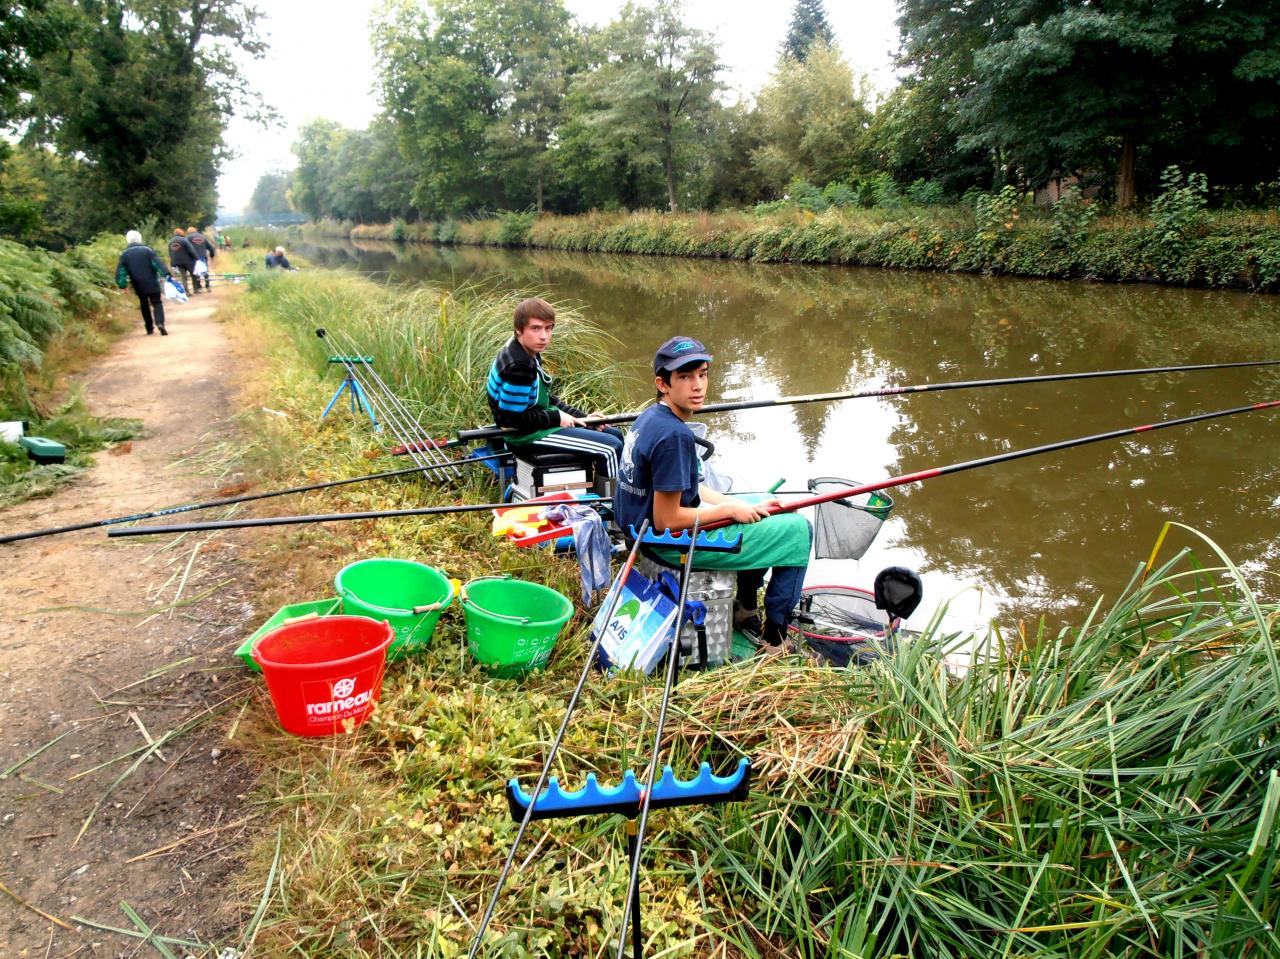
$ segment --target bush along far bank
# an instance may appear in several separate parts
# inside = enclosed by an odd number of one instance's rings
[[[745,754],[758,773],[747,803],[663,810],[650,819],[643,887],[646,949],[669,956],[894,955],[1180,956],[1270,953],[1280,946],[1274,926],[1280,900],[1280,844],[1273,826],[1280,803],[1279,605],[1262,603],[1228,560],[1206,570],[1184,552],[1082,624],[1011,643],[994,630],[965,675],[948,673],[943,655],[956,641],[933,622],[889,658],[866,669],[836,670],[787,656],[681,677],[661,756],[686,778],[705,760],[721,773]],[[303,744],[280,733],[264,701],[243,719],[264,765],[280,824],[259,849],[260,875],[246,879],[246,899],[263,904],[256,943],[266,950],[358,958],[418,949],[427,957],[462,956],[515,832],[502,793],[507,778],[534,776],[587,649],[590,611],[578,608],[545,671],[517,680],[494,680],[468,659],[465,626],[456,609],[441,620],[426,652],[389,666],[378,710],[364,728],[333,743]],[[442,391],[452,427],[472,422],[475,383],[418,369],[425,352],[442,353],[463,372],[484,364],[509,304],[497,294],[394,290],[350,276],[313,272],[264,278],[236,305],[243,330],[263,345],[262,400],[274,411],[255,433],[281,468],[325,479],[368,472],[371,438],[361,417],[316,417],[334,382],[313,327],[340,329],[377,355],[384,377],[423,397]],[[501,902],[485,952],[521,958],[595,954],[617,938],[628,865],[615,821],[586,818],[548,823],[529,844]],[[555,554],[515,549],[491,537],[485,517],[293,527],[262,545],[297,595],[272,597],[281,602],[315,598],[345,563],[378,555],[415,559],[462,578],[505,572],[575,594],[576,569]],[[662,684],[624,675],[589,682],[556,770],[566,788],[578,788],[592,771],[607,785],[644,765]],[[325,511],[488,498],[493,490],[475,478],[463,490],[415,481],[326,492]],[[481,344],[443,327],[487,329]],[[414,324],[412,333],[392,330],[391,317]],[[276,894],[267,874],[290,877]]]
[[[1015,194],[1014,200],[963,207],[901,209],[896,213],[833,208],[817,213],[799,209],[768,213],[669,214],[650,211],[563,216],[510,213],[472,220],[368,225],[326,222],[302,227],[303,236],[535,248],[568,251],[740,259],[761,262],[827,264],[978,273],[1036,278],[1072,278],[1280,292],[1280,222],[1274,214],[1208,214],[1187,218],[1090,217],[1071,210],[1032,213]]]

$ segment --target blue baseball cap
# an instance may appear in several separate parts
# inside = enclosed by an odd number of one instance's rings
[[[711,362],[712,358],[700,341],[689,337],[677,336],[666,341],[657,351],[654,358],[654,368],[655,374],[665,371],[674,371],[691,363],[700,362]]]

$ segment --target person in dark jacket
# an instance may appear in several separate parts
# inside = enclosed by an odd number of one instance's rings
[[[193,245],[186,237],[181,228],[175,228],[174,232],[169,241],[169,252],[170,266],[179,273],[180,278],[188,292],[193,295],[200,291],[193,285],[192,270],[195,263],[199,257]]]
[[[198,258],[204,263],[205,269],[203,277],[205,291],[210,290],[210,276],[212,260],[217,254],[213,244],[209,242],[205,235],[192,226],[187,228],[186,235],[187,240],[192,244]],[[194,273],[194,280],[198,290],[201,276]]]
[[[131,229],[126,235],[127,246],[120,256],[116,271],[116,283],[122,290],[130,281],[138,298],[145,329],[148,335],[153,334],[153,326],[159,329],[161,335],[167,335],[159,277],[171,278],[171,274],[150,247],[143,244],[140,232]]]
[[[286,255],[285,249],[281,246],[277,246],[272,253],[267,254],[265,258],[265,264],[267,268],[274,268],[278,267],[288,270],[292,269],[291,264]]]
[[[550,343],[556,316],[554,308],[541,298],[529,298],[519,304],[514,313],[514,335],[492,364],[487,383],[488,403],[498,426],[519,431],[516,435],[503,436],[506,443],[514,447],[526,446],[544,450],[569,451],[594,460],[609,478],[617,475],[618,458],[623,448],[623,435],[614,428],[587,428],[580,424],[589,415],[565,403],[550,391],[553,377],[542,368],[540,357]]]

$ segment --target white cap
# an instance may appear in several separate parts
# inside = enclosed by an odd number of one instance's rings
[[[126,242],[132,244],[142,244],[142,239],[141,234],[136,230],[129,230],[125,236]]]

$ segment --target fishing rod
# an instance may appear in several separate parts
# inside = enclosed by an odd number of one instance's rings
[[[157,534],[171,534],[212,530],[248,528],[282,525],[291,525],[324,522],[451,514],[511,508],[512,506],[551,505],[561,502],[537,498],[516,503],[461,504],[457,505],[404,509],[254,518],[159,526],[144,526],[110,530],[107,535],[112,538]],[[580,501],[581,505],[594,505],[612,502],[612,496]]]
[[[699,530],[699,518],[695,515],[682,573],[679,601],[668,653],[668,667],[654,735],[649,766],[641,795],[638,822],[629,844],[632,849],[629,879],[615,959],[623,959],[630,920],[635,912],[633,959],[640,959],[643,945],[639,911],[639,874],[643,848],[643,843],[658,767],[658,757],[667,711],[680,657],[679,635],[684,623],[684,616],[693,566],[695,546]]]
[[[329,358],[331,362],[340,362],[346,368],[348,376],[356,380],[383,420],[414,462],[420,466],[450,462],[430,441],[413,416],[389,385],[384,381],[370,362],[355,362],[351,357],[358,354],[351,339],[338,331],[329,332],[323,327],[315,330],[317,336],[322,339],[331,338],[337,347],[348,355]],[[450,467],[453,478],[460,478],[461,471]],[[358,365],[362,372],[357,371]]]
[[[1147,432],[1245,413],[1280,407],[1280,399],[1200,414],[1085,436],[902,475],[874,483],[817,495],[766,508],[769,513],[790,512],[806,507],[930,479],[936,477],[1032,456]],[[474,506],[441,507],[237,520],[170,526],[140,527],[110,531],[108,535],[114,537],[303,523],[409,516],[499,508],[512,505],[505,503]],[[710,530],[733,524],[733,520],[725,519],[706,523],[703,530]],[[612,497],[588,501],[592,503],[610,502]]]
[[[1280,365],[1280,360],[1251,361],[1064,373],[949,382],[804,395],[793,397],[709,404],[694,412],[699,415],[771,407],[796,405],[817,402],[828,402],[862,398],[890,397],[908,394],[1064,381],[1249,367]],[[504,436],[516,432],[497,427],[488,427],[458,431],[459,442],[472,442]],[[581,420],[585,427],[633,422],[642,411],[631,412]]]
[[[595,663],[606,631],[600,629],[588,653],[577,684],[568,702],[564,717],[544,763],[531,795],[537,797],[541,795],[581,693]],[[514,864],[516,854],[534,814],[535,802],[531,802],[525,809],[510,851],[499,876],[468,953],[468,959],[474,959],[493,915],[501,892]],[[646,518],[618,577],[602,622],[610,623],[623,593],[622,587],[635,563],[642,540],[649,527],[649,522]]]
[[[187,512],[219,507],[280,496],[315,491],[349,484],[390,478],[434,470],[441,467],[434,465],[413,467],[302,486],[218,499],[212,501],[168,508],[118,517],[0,536],[0,544],[99,527],[116,525]],[[502,458],[510,454],[501,453],[481,456],[475,456],[455,461],[459,465]]]
[[[1280,407],[1280,399],[1231,408],[1075,438],[915,472],[868,484],[765,507],[770,515],[791,512],[808,507],[956,473],[1037,455],[1142,433],[1250,412]],[[720,519],[708,523],[702,528],[708,531],[733,524],[732,519]]]

